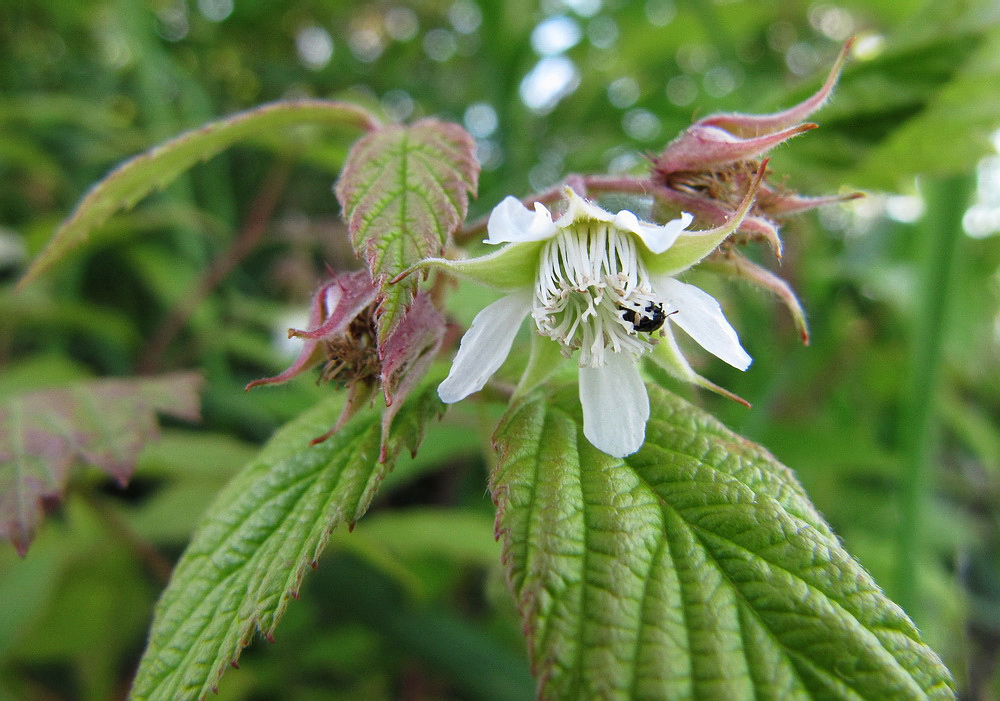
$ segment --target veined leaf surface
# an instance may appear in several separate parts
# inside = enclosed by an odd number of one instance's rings
[[[306,568],[315,565],[335,526],[353,523],[363,515],[400,447],[415,448],[425,420],[442,406],[429,391],[412,398],[393,424],[400,438],[390,441],[388,459],[380,463],[381,417],[377,410],[370,408],[359,412],[325,442],[310,446],[310,440],[323,432],[336,420],[343,399],[336,395],[284,427],[252,462],[220,493],[177,566],[169,584],[157,606],[149,642],[132,689],[133,699],[199,699],[213,691],[224,671],[236,661],[257,630],[271,637],[291,598],[296,597]]]
[[[449,238],[465,219],[469,194],[477,192],[479,170],[473,138],[458,125],[423,119],[412,126],[391,125],[368,134],[354,145],[336,188],[356,254],[367,262],[373,279],[382,287],[380,331],[383,335],[397,323],[403,310],[412,298],[417,282],[412,278],[390,286],[385,283],[421,259],[441,255]]]
[[[621,461],[592,448],[584,438],[575,385],[548,396],[536,393],[509,411],[495,435],[501,457],[490,484],[499,509],[497,529],[504,542],[504,561],[525,627],[541,698],[664,699],[875,699],[954,698],[950,676],[934,653],[921,641],[913,624],[845,551],[789,471],[762,448],[730,432],[710,416],[659,388],[650,388],[652,412],[643,449]]]

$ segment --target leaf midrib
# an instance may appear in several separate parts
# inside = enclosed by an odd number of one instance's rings
[[[237,592],[238,588],[227,586],[231,579],[255,563],[267,560],[272,554],[256,548],[254,554],[242,563],[226,572],[221,578],[214,580],[215,585],[210,587],[208,593],[192,607],[174,628],[169,637],[160,646],[161,650],[171,648],[175,639],[182,630],[182,622],[192,620],[195,612],[207,605],[212,595],[219,593],[218,599],[223,600],[227,592]],[[293,480],[283,483],[288,486],[280,493],[290,493],[296,486],[306,482],[310,483],[303,486],[269,536],[259,542],[264,543],[272,536],[282,530],[290,515],[294,512],[296,507],[308,493],[310,484],[314,482],[318,473],[329,467],[330,461],[327,457],[310,471]],[[201,560],[210,560],[221,551],[225,543],[229,542],[231,535],[251,519],[256,510],[248,510],[238,519],[230,523],[228,528],[223,530],[224,536],[218,539],[218,546],[198,554],[188,567],[192,567]],[[179,664],[175,665],[159,678],[165,681],[175,675],[176,670],[186,668],[196,647],[192,645],[188,647]],[[259,612],[255,611],[254,615],[246,624],[240,626],[240,634],[235,637],[241,641],[245,638],[244,632],[256,625],[259,620]],[[206,616],[204,624],[197,628],[198,636],[205,631],[214,619]],[[232,632],[233,626],[228,626],[220,642],[225,643],[233,638]],[[219,668],[226,660],[217,661],[213,675],[217,681],[220,675]],[[212,682],[206,680],[199,690],[199,698],[204,696],[209,689],[204,687]],[[230,620],[241,621],[238,607],[232,614],[226,617]],[[344,469],[338,471],[336,484],[340,483],[344,475]],[[305,566],[299,562],[292,571],[299,572]],[[250,581],[243,590],[249,592],[254,582]],[[324,504],[324,512],[333,500],[329,498]],[[205,581],[205,577],[196,577],[195,581]],[[336,494],[336,489],[330,489],[331,497]],[[178,679],[178,684],[183,684],[183,679]],[[228,647],[220,644],[217,648]]]

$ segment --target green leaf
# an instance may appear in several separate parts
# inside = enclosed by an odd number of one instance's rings
[[[576,386],[566,386],[549,396],[537,393],[510,409],[494,436],[501,456],[490,486],[500,510],[499,524],[510,581],[529,640],[530,651],[543,698],[665,698],[850,699],[953,698],[951,677],[933,652],[921,642],[912,623],[841,546],[789,471],[760,447],[730,432],[713,418],[660,388],[650,388],[651,417],[643,450],[621,461],[592,448],[584,439]]]
[[[406,427],[406,435],[391,442],[387,461],[379,462],[381,435],[379,411],[370,408],[359,412],[328,440],[312,446],[309,440],[326,431],[340,413],[342,398],[337,394],[281,429],[255,460],[250,463],[217,498],[177,566],[157,608],[147,650],[142,659],[132,692],[134,699],[202,698],[214,690],[223,672],[232,665],[257,630],[270,639],[291,598],[296,597],[306,568],[315,566],[332,530],[340,524],[352,524],[364,514],[400,447],[412,444],[417,427],[442,407],[428,389],[412,399],[400,413],[399,424]]]
[[[469,193],[475,193],[478,185],[479,165],[475,158],[475,141],[461,126],[430,120],[423,120],[411,126],[394,124],[373,132],[358,141],[351,150],[335,191],[344,211],[355,252],[367,262],[373,280],[382,287],[383,296],[380,305],[380,334],[385,335],[397,322],[416,289],[414,276],[394,285],[385,284],[421,259],[441,255],[450,237],[466,218]]]
[[[312,124],[373,129],[378,125],[376,119],[362,108],[342,102],[315,100],[300,100],[267,104],[208,124],[180,135],[123,163],[95,185],[81,201],[68,219],[61,226],[19,283],[22,287],[65,256],[69,251],[85,242],[92,231],[120,210],[129,208],[156,189],[164,187],[196,163],[207,160],[237,141],[253,137],[263,132],[295,125]]]
[[[74,468],[79,465],[96,466],[123,484],[128,482],[143,446],[158,436],[156,412],[191,420],[198,419],[201,379],[196,373],[178,373],[162,377],[95,380],[77,383],[67,387],[14,394],[0,402],[0,538],[10,539],[21,555],[27,551],[46,507],[61,500]]]
[[[973,169],[978,160],[992,152],[991,135],[1000,125],[1000,103],[996,98],[997,79],[1000,74],[1000,31],[995,28],[978,41],[968,40],[977,47],[948,82],[937,91],[919,114],[897,126],[879,146],[869,153],[857,172],[855,181],[867,187],[893,189],[910,184],[901,175],[920,174],[949,175],[964,174]],[[942,148],[942,135],[961,134],[962,138],[950,139],[946,148]]]

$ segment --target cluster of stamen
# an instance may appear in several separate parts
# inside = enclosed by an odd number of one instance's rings
[[[566,356],[580,349],[579,366],[599,367],[605,365],[605,352],[629,353],[636,356],[651,349],[656,341],[636,332],[635,324],[628,319],[653,318],[654,311],[662,311],[661,300],[654,294],[633,235],[605,222],[592,221],[576,223],[559,231],[543,248],[533,304],[532,315],[539,333],[559,342]]]
[[[376,336],[373,307],[369,307],[351,321],[344,333],[334,338],[323,341],[323,348],[326,359],[318,382],[332,382],[341,386],[350,387],[359,382],[374,383],[382,369],[375,340]]]

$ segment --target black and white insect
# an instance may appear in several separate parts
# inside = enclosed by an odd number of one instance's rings
[[[665,312],[662,305],[650,302],[646,306],[642,313],[634,309],[626,309],[622,310],[622,315],[624,320],[631,323],[635,332],[651,333],[661,328],[665,322],[669,314]]]

